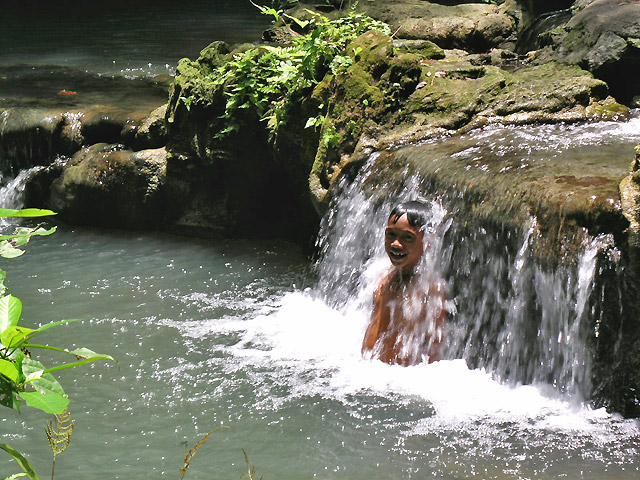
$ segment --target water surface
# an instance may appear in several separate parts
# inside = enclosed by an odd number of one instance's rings
[[[229,427],[214,433],[193,460],[188,479],[238,478],[245,465],[242,448],[263,478],[380,479],[396,478],[479,479],[636,479],[640,473],[640,425],[588,405],[580,394],[588,389],[589,350],[578,333],[590,318],[586,305],[597,270],[594,259],[600,249],[616,249],[609,238],[594,238],[586,244],[579,263],[556,272],[538,269],[531,262],[530,248],[535,238],[526,230],[515,253],[499,254],[501,239],[481,230],[457,243],[446,243],[447,232],[456,228],[455,210],[436,195],[427,199],[437,205],[431,222],[438,233],[425,265],[452,284],[456,309],[447,333],[448,357],[437,363],[404,368],[361,359],[360,346],[370,311],[371,293],[388,264],[382,249],[382,231],[389,206],[399,200],[427,194],[415,178],[381,204],[370,201],[361,188],[370,173],[365,168],[355,182],[345,186],[323,225],[320,263],[314,269],[300,250],[286,243],[242,241],[210,241],[159,235],[63,228],[51,237],[34,239],[23,258],[3,262],[11,291],[25,302],[24,324],[28,326],[62,318],[79,318],[83,321],[49,333],[46,339],[53,344],[87,346],[118,358],[120,365],[98,364],[62,373],[60,378],[72,400],[71,411],[77,423],[70,449],[58,457],[57,472],[70,478],[117,479],[176,478],[187,448],[216,426]],[[562,149],[542,140],[552,136],[548,128],[491,130],[490,138],[504,136],[500,142],[486,140],[488,132],[476,132],[485,157],[495,148],[524,159],[531,151],[521,148],[523,135],[539,148],[531,161],[558,161],[561,155],[601,155],[592,125],[557,131],[556,139],[570,139]],[[25,409],[22,415],[5,410],[2,423],[3,440],[25,453],[42,475],[48,470],[50,455],[43,430],[47,415]],[[533,348],[523,357],[522,304],[529,288],[535,288],[543,319],[533,341],[551,349],[541,357]],[[604,151],[616,146],[631,156],[638,137],[625,133],[630,124],[602,125]],[[503,348],[478,364],[470,344],[486,341]],[[525,384],[504,372],[533,369]],[[17,202],[19,187],[11,185],[5,191]],[[490,330],[480,328],[495,318],[501,318]],[[561,153],[544,155],[544,147]],[[509,279],[506,288],[496,278]],[[461,256],[475,262],[456,262]]]

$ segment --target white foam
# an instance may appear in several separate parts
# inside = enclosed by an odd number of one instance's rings
[[[368,316],[366,308],[353,308],[342,311],[334,310],[308,292],[291,292],[283,296],[277,309],[251,319],[231,318],[206,324],[206,329],[212,332],[235,332],[242,339],[227,350],[238,364],[234,368],[246,367],[268,372],[290,386],[290,396],[318,395],[343,401],[353,395],[369,393],[386,397],[424,400],[433,406],[435,414],[413,426],[413,433],[418,434],[435,429],[468,428],[471,423],[480,421],[492,425],[510,422],[535,430],[572,432],[603,437],[611,437],[611,424],[617,420],[602,409],[595,410],[564,397],[547,385],[503,385],[485,371],[469,369],[464,360],[456,359],[408,367],[395,366],[360,358],[360,347]],[[627,435],[639,435],[638,427],[626,423]]]

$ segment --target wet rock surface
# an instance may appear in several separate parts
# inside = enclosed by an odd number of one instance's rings
[[[539,61],[543,62],[551,58],[580,66],[590,71],[597,77],[607,82],[613,95],[620,101],[627,104],[634,104],[634,97],[640,96],[640,87],[635,80],[640,72],[640,10],[636,1],[630,0],[590,0],[576,1],[571,10],[571,18],[565,23],[541,34],[544,49],[538,53]]]
[[[163,190],[166,179],[166,153],[164,148],[138,151],[123,150],[114,145],[104,143],[81,149],[66,163],[51,186],[49,205],[60,213],[62,219],[76,224],[131,228],[136,229],[154,228],[162,222],[165,210]]]
[[[15,174],[21,169],[36,165],[49,165],[57,155],[72,155],[82,146],[101,142],[116,143],[128,143],[127,133],[134,134],[147,118],[150,112],[166,102],[167,78],[131,79],[90,74],[71,68],[48,66],[16,66],[4,68],[0,84],[0,169],[5,173]],[[161,146],[158,141],[142,141],[141,148],[149,146]],[[141,133],[142,137],[150,135]]]

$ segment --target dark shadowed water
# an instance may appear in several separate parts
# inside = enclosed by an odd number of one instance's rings
[[[184,57],[195,59],[203,48],[216,39],[232,43],[259,41],[262,32],[269,24],[270,19],[264,16],[246,0],[188,0],[179,2],[138,0],[134,1],[99,2],[78,0],[57,2],[21,2],[21,5],[4,6],[0,19],[0,66],[18,65],[72,67],[91,73],[134,76],[168,74],[173,73],[178,60]]]

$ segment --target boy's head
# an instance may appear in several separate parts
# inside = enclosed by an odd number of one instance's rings
[[[422,256],[424,249],[424,232],[429,216],[430,210],[428,205],[417,201],[410,201],[398,205],[391,211],[385,231],[385,250],[393,265],[404,273],[412,273]]]
[[[399,218],[406,214],[410,225],[416,229],[423,232],[430,216],[431,210],[428,204],[415,200],[413,201],[409,201],[399,204],[391,211],[388,219],[388,223],[396,223]]]

